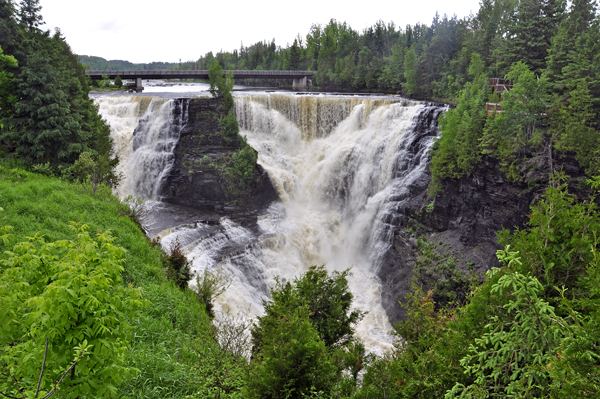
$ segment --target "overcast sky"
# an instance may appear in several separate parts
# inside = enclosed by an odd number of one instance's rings
[[[110,59],[120,59],[138,63],[157,61],[172,62],[195,60],[209,51],[230,51],[240,47],[241,42],[248,46],[258,41],[275,39],[277,45],[284,47],[293,41],[298,33],[304,38],[313,23],[327,24],[331,17],[341,22],[345,21],[354,29],[360,32],[380,19],[387,23],[392,21],[398,26],[404,27],[418,22],[430,24],[436,12],[462,18],[479,10],[479,0],[432,0],[348,1],[306,0],[296,2],[279,0],[229,1],[170,0],[166,1],[138,0],[105,0],[97,1],[67,0],[40,0],[44,22],[43,29],[60,28],[75,53],[82,55],[92,55]]]

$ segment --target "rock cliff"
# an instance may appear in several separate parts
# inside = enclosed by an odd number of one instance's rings
[[[407,293],[411,292],[411,278],[422,252],[417,242],[418,237],[438,246],[442,256],[452,256],[456,258],[456,267],[464,271],[470,268],[481,275],[491,268],[500,266],[495,254],[501,247],[497,241],[496,232],[505,229],[513,230],[526,228],[530,208],[543,194],[546,182],[536,184],[508,181],[501,171],[497,160],[486,156],[470,175],[457,179],[443,180],[443,188],[433,200],[427,199],[423,185],[414,190],[414,199],[402,212],[402,216],[395,225],[393,242],[378,273],[382,283],[382,302],[391,322],[402,320],[405,314],[404,308],[400,305]],[[583,197],[577,188],[585,177],[583,171],[572,156],[562,155],[555,160],[556,168],[564,170],[572,178],[571,191]],[[430,177],[423,177],[428,182]]]
[[[224,102],[220,99],[208,98],[179,99],[176,101],[187,102],[186,106],[176,107],[183,112],[187,112],[187,121],[180,134],[180,138],[174,150],[175,160],[162,188],[160,194],[163,201],[232,217],[247,216],[255,216],[273,201],[279,198],[267,174],[260,165],[256,165],[252,178],[241,187],[237,187],[226,171],[231,165],[233,155],[238,147],[226,144],[221,132],[219,120],[222,116],[221,107]]]

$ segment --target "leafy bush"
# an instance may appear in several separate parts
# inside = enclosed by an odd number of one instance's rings
[[[63,170],[63,176],[69,179],[77,180],[89,184],[92,190],[94,196],[100,185],[104,185],[112,189],[117,186],[122,176],[115,174],[114,169],[118,162],[118,158],[111,158],[107,155],[102,155],[98,156],[93,152],[87,151],[80,154],[79,159],[71,166]]]
[[[204,270],[202,274],[196,274],[196,285],[192,288],[200,302],[205,305],[206,312],[211,319],[215,317],[213,309],[214,307],[214,299],[224,293],[231,284],[231,280],[226,276],[217,271]]]
[[[232,146],[237,147],[240,143],[242,141],[239,135],[239,125],[237,120],[235,116],[231,110],[225,117],[221,118],[219,122],[221,133],[226,144]]]
[[[174,284],[182,290],[186,290],[191,279],[191,273],[188,261],[181,249],[180,245],[177,241],[171,249],[170,254],[166,254],[164,257],[164,264],[166,268],[166,275]]]
[[[73,398],[92,394],[97,397],[114,397],[118,386],[126,379],[130,379],[136,370],[123,366],[131,328],[125,321],[137,309],[144,305],[140,291],[120,284],[124,250],[112,244],[114,239],[108,232],[98,235],[97,241],[91,238],[86,227],[73,224],[72,228],[78,232],[76,240],[62,240],[48,243],[38,234],[21,243],[16,244],[0,264],[0,300],[3,304],[0,314],[0,345],[3,355],[0,362],[4,377],[0,384],[0,390],[4,395],[33,397],[38,392],[45,395],[54,390],[62,380],[61,393]]]

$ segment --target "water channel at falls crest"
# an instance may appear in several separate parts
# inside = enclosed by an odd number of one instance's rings
[[[194,212],[162,203],[158,197],[159,188],[173,163],[173,151],[186,120],[186,108],[189,101],[145,96],[108,96],[95,99],[102,115],[110,124],[116,153],[121,160],[117,170],[125,176],[118,190],[120,196],[140,196],[148,201],[142,223],[150,235],[159,237],[163,248],[168,250],[176,241],[181,244],[194,272],[216,268],[230,276],[232,283],[228,290],[217,299],[216,310],[254,317],[263,313],[262,302],[269,299],[269,288],[274,286],[276,278],[292,280],[313,265],[325,265],[329,271],[351,269],[350,288],[354,296],[354,306],[368,313],[357,328],[357,334],[370,351],[381,354],[392,346],[391,326],[381,300],[381,285],[377,274],[383,258],[392,241],[392,225],[401,204],[409,199],[411,187],[426,174],[428,151],[432,144],[432,135],[415,128],[424,114],[434,112],[433,125],[441,109],[435,106],[401,99],[314,96],[283,94],[241,94],[235,96],[235,112],[242,133],[258,154],[258,161],[267,172],[280,197],[258,219],[258,229],[248,229],[225,217],[221,217],[219,228],[194,221]],[[178,214],[167,222],[157,222],[164,213]]]

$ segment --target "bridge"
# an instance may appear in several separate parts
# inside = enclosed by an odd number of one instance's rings
[[[135,86],[131,85],[138,93],[143,90],[142,83],[142,79],[202,79],[209,80],[208,70],[154,70],[124,71],[112,70],[94,71],[88,70],[85,74],[94,80],[100,80],[107,76],[110,79],[114,79],[119,75],[123,79],[135,80]],[[313,71],[263,70],[230,70],[223,73],[232,72],[234,79],[289,79],[293,80],[292,87],[299,88],[310,86],[312,83]]]

